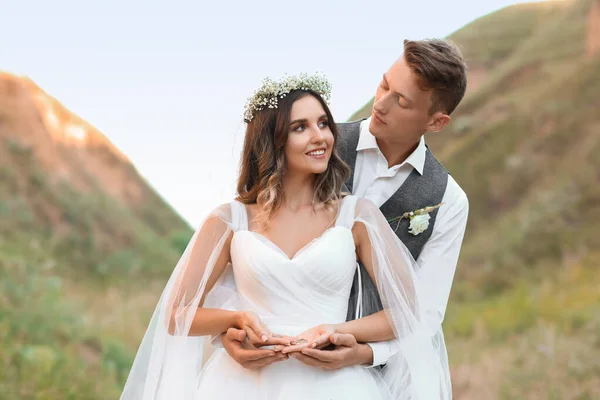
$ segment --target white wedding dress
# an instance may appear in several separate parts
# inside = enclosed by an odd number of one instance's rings
[[[335,224],[305,246],[291,258],[265,237],[248,230],[248,218],[245,206],[236,201],[220,206],[209,215],[195,232],[165,287],[140,346],[121,396],[121,400],[205,400],[212,399],[283,400],[307,399],[324,400],[447,400],[451,399],[450,375],[441,332],[433,334],[427,330],[423,297],[416,271],[417,265],[377,207],[370,201],[347,195],[341,202]],[[273,333],[296,335],[323,323],[340,323],[346,320],[350,292],[357,265],[352,229],[355,223],[363,223],[368,234],[372,257],[371,262],[379,296],[400,346],[399,351],[388,360],[383,370],[356,366],[330,371],[306,365],[293,358],[275,363],[259,370],[248,370],[237,364],[213,337],[189,335],[202,298],[206,297],[201,307],[255,311]],[[204,297],[206,285],[230,238],[231,266]],[[373,294],[359,289],[358,296],[366,305]]]
[[[353,235],[351,229],[354,218],[353,198],[345,197],[335,225],[305,246],[291,258],[273,243],[260,234],[247,230],[247,219],[244,206],[238,202],[234,207],[241,207],[240,231],[235,232],[231,244],[232,267],[238,294],[245,310],[255,311],[272,332],[293,336],[297,335],[310,328],[325,323],[343,323],[346,319],[350,290],[357,265]],[[260,370],[249,370],[240,366],[222,349],[217,349],[203,369],[199,380],[198,399],[241,399],[258,400],[329,399],[352,400],[384,399],[383,386],[376,381],[376,371],[358,366],[332,371],[327,371],[307,365],[293,358],[272,364]]]

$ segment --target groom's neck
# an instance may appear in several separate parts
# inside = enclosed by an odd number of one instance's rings
[[[377,139],[377,143],[380,150],[386,159],[388,164],[388,169],[403,162],[415,151],[419,144],[420,138],[415,142],[391,142]]]

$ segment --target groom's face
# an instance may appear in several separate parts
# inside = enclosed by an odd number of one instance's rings
[[[425,132],[429,130],[436,115],[430,115],[431,96],[433,92],[421,90],[417,82],[417,77],[402,57],[394,63],[384,75],[376,92],[369,129],[372,134],[377,138],[388,142],[410,144],[416,143]]]

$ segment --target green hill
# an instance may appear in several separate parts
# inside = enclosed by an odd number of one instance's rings
[[[431,148],[468,194],[472,211],[444,326],[451,358],[455,399],[600,399],[600,274],[596,273],[600,258],[600,241],[596,227],[600,225],[600,62],[600,0],[564,0],[512,6],[480,18],[451,35],[466,55],[470,68],[468,93],[445,132],[426,138]],[[26,78],[0,73],[0,399],[117,399],[140,340],[166,280],[193,231],[137,172],[131,162],[98,131],[76,116]],[[372,101],[356,113],[351,119],[369,115]]]
[[[101,133],[71,113],[27,79],[0,73],[0,399],[64,399],[117,398],[150,312],[160,293],[159,286],[173,267],[192,232],[190,228],[140,176],[130,162]]]
[[[431,149],[468,194],[470,201],[469,223],[445,324],[455,379],[456,398],[584,399],[600,397],[600,335],[600,277],[596,271],[600,261],[600,185],[600,54],[594,32],[600,21],[600,0],[579,0],[527,4],[512,6],[478,19],[450,36],[463,50],[470,68],[468,93],[444,132],[426,137]],[[369,117],[373,100],[350,118]]]

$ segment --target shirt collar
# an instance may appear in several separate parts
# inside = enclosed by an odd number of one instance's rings
[[[396,169],[407,163],[417,170],[422,175],[423,173],[427,148],[425,144],[424,136],[422,136],[416,149],[402,163],[392,167]],[[356,150],[358,152],[365,150],[372,149],[377,150],[382,158],[383,156],[379,148],[375,137],[368,130],[371,118],[367,119],[362,121],[360,127],[360,134],[358,144]]]

